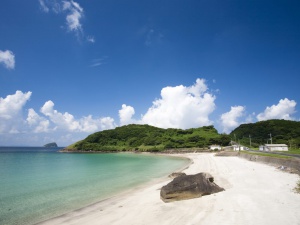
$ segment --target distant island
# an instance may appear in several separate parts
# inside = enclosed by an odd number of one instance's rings
[[[55,142],[51,142],[51,143],[46,144],[42,147],[51,148],[58,147],[56,143]]]
[[[211,145],[228,146],[231,140],[229,135],[225,134],[219,134],[217,130],[212,126],[206,126],[198,128],[193,128],[184,130],[172,128],[164,129],[148,125],[129,124],[124,126],[118,127],[114,129],[101,131],[90,135],[86,138],[69,146],[64,149],[66,151],[93,151],[106,152],[128,151],[157,152],[172,149],[191,149],[195,148],[200,149],[207,149]]]

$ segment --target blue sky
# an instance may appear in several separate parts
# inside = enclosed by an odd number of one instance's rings
[[[149,124],[165,128],[169,127],[186,128],[213,125],[221,132],[228,133],[240,124],[270,119],[286,119],[299,121],[300,45],[300,2],[289,0],[285,1],[263,0],[259,1],[211,0],[154,0],[148,1],[84,0],[35,0],[29,1],[5,0],[1,2],[0,15],[0,145],[25,145],[38,146],[54,141],[62,147],[79,140],[96,131],[132,123]]]

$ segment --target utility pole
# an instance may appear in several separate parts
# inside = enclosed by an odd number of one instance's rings
[[[251,135],[249,134],[250,146],[251,149]]]
[[[270,134],[270,140],[272,145],[272,136],[270,132],[269,136]]]

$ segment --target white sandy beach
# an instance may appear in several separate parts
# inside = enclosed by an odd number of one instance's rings
[[[293,189],[298,181],[300,176],[280,171],[274,167],[250,161],[236,157],[216,157],[212,154],[208,153],[193,153],[182,155],[192,159],[194,163],[182,172],[189,174],[193,174],[201,172],[207,172],[213,175],[215,179],[215,183],[224,188],[224,192],[189,200],[165,203],[160,198],[160,188],[172,180],[169,179],[126,193],[84,208],[47,221],[41,224],[46,225],[62,224],[69,225],[108,225],[115,224],[138,225],[144,224],[179,225],[199,224],[204,225],[266,225],[270,224],[275,225],[281,225],[286,224],[293,225],[300,224],[300,194],[294,193]]]

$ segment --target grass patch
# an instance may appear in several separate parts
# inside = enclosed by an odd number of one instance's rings
[[[280,155],[268,153],[264,153],[256,152],[258,153],[250,152],[244,152],[244,151],[240,153],[254,155],[262,156],[266,156],[276,158],[284,158],[288,159],[293,157],[282,155]]]
[[[286,151],[282,153],[284,153],[296,154],[300,155],[300,149],[290,149],[286,152]]]
[[[300,155],[300,149],[290,149],[287,151],[275,151],[279,153],[284,153],[291,154]]]

